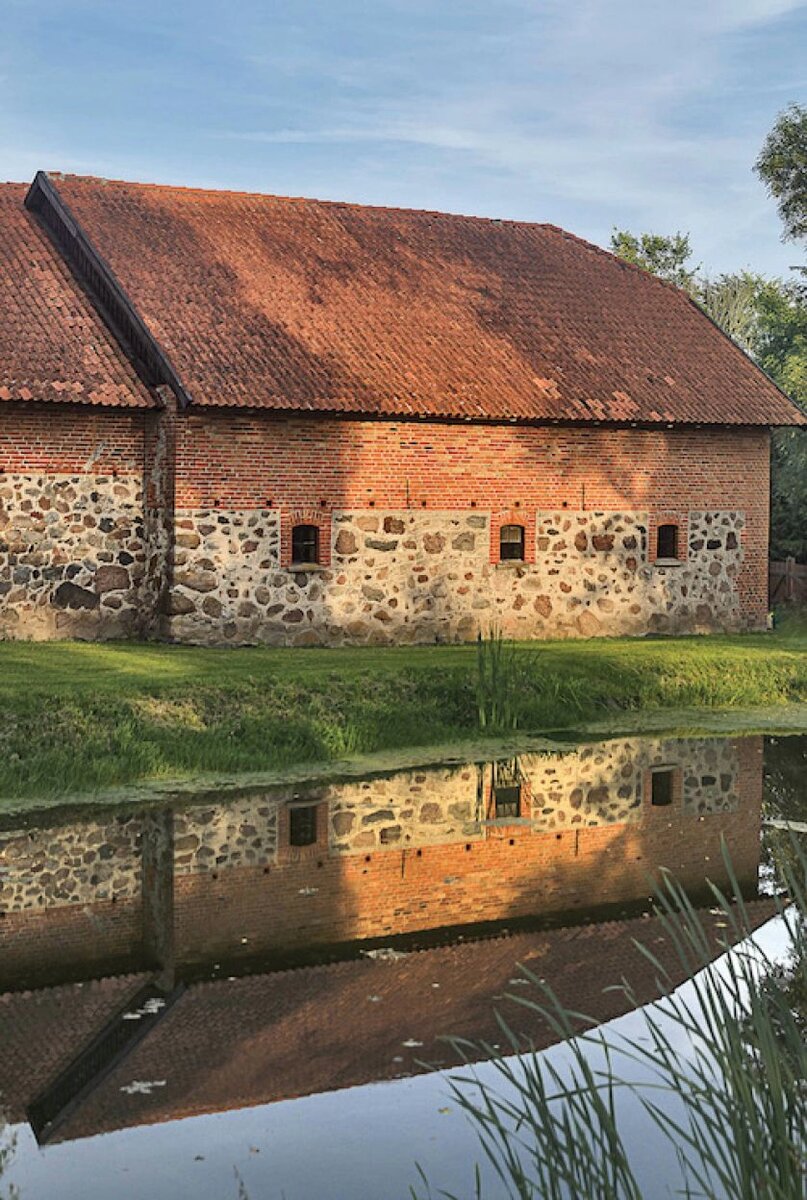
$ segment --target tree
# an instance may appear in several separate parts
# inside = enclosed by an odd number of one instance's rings
[[[763,277],[744,271],[736,273],[722,274],[712,279],[705,277],[697,281],[693,289],[694,297],[707,314],[747,353],[754,354],[760,325],[759,302],[760,291],[766,286]]]
[[[755,356],[760,365],[803,411],[807,412],[807,288],[772,280],[766,282],[758,297],[759,326],[756,337]],[[772,472],[772,515],[771,556],[776,559],[792,555],[802,562],[807,562],[807,433],[803,427],[774,430]]]
[[[765,184],[770,195],[776,200],[780,216],[784,225],[783,240],[799,240],[807,237],[807,108],[792,103],[787,109],[780,113],[763,146],[755,165],[755,171]]]
[[[711,279],[686,268],[691,255],[689,235],[678,233],[670,237],[652,234],[637,235],[614,229],[610,247],[619,256],[685,288],[710,317],[765,370],[774,382],[807,413],[807,286],[770,279],[746,271],[724,274]],[[774,430],[772,455],[771,530],[771,556],[777,560],[791,555],[807,563],[807,431],[799,427]]]
[[[649,271],[657,276],[691,292],[699,268],[691,268],[686,265],[692,253],[688,234],[676,233],[670,236],[648,233],[637,236],[628,231],[613,228],[610,244],[612,252],[624,260]]]

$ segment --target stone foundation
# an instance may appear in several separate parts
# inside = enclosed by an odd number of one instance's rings
[[[59,474],[0,474],[0,636],[39,639],[58,637],[109,638],[129,636],[138,628],[141,605],[140,590],[146,562],[141,477],[132,476]]]
[[[464,641],[495,628],[508,637],[527,638],[730,631],[744,627],[738,583],[742,557],[742,512],[689,512],[686,524],[685,550],[679,563],[653,563],[648,548],[648,513],[563,511],[537,514],[533,544],[527,544],[526,562],[498,562],[497,525],[483,512],[337,511],[331,515],[329,566],[282,567],[278,510],[240,511],[200,510],[178,514],[176,564],[168,634],[176,640],[206,643],[260,643],[278,645],[390,644]]]

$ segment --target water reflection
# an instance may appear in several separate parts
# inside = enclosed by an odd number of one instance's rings
[[[646,907],[649,875],[669,867],[694,896],[705,896],[705,878],[726,882],[720,839],[726,839],[736,873],[750,895],[756,894],[763,773],[762,738],[738,739],[620,739],[553,754],[528,754],[503,761],[431,768],[283,793],[278,788],[219,803],[214,797],[150,810],[58,811],[0,830],[3,863],[0,886],[0,1090],[14,1120],[28,1119],[41,1142],[81,1138],[105,1130],[315,1093],[416,1072],[421,1061],[447,1066],[446,1032],[493,1043],[500,1037],[493,1011],[514,988],[518,961],[551,980],[562,999],[605,1020],[625,1009],[620,994],[601,992],[629,969],[638,996],[653,996],[655,972],[631,945],[636,937],[672,966],[675,958]],[[553,1035],[533,1020],[534,1044],[548,1045]]]

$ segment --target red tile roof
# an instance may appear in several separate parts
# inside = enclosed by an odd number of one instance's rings
[[[307,200],[55,176],[50,181],[118,280],[171,362],[194,404],[447,418],[664,423],[789,424],[803,420],[783,394],[676,288],[553,226]]]
[[[51,401],[111,406],[148,407],[156,403],[126,357],[34,216],[24,210],[25,184],[0,184],[0,400]]]

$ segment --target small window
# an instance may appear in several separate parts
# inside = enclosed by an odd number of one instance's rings
[[[497,819],[518,819],[521,815],[522,785],[523,779],[518,757],[511,760],[499,760],[493,764],[492,784],[493,816]]]
[[[309,805],[289,809],[289,841],[291,846],[308,846],[314,844],[317,839],[317,810],[315,805]]]
[[[521,802],[521,784],[499,785],[494,788],[495,817],[499,819],[518,818],[520,814]]]
[[[653,806],[670,806],[673,802],[673,792],[674,772],[671,768],[652,772],[651,777],[651,802]]]
[[[659,559],[676,559],[678,556],[678,526],[671,524],[665,524],[659,526],[657,530],[657,546],[656,557]]]
[[[524,561],[525,532],[524,527],[519,525],[503,525],[500,530],[500,561]]]
[[[314,525],[298,525],[293,527],[292,534],[292,563],[306,564],[319,562],[319,528]]]

